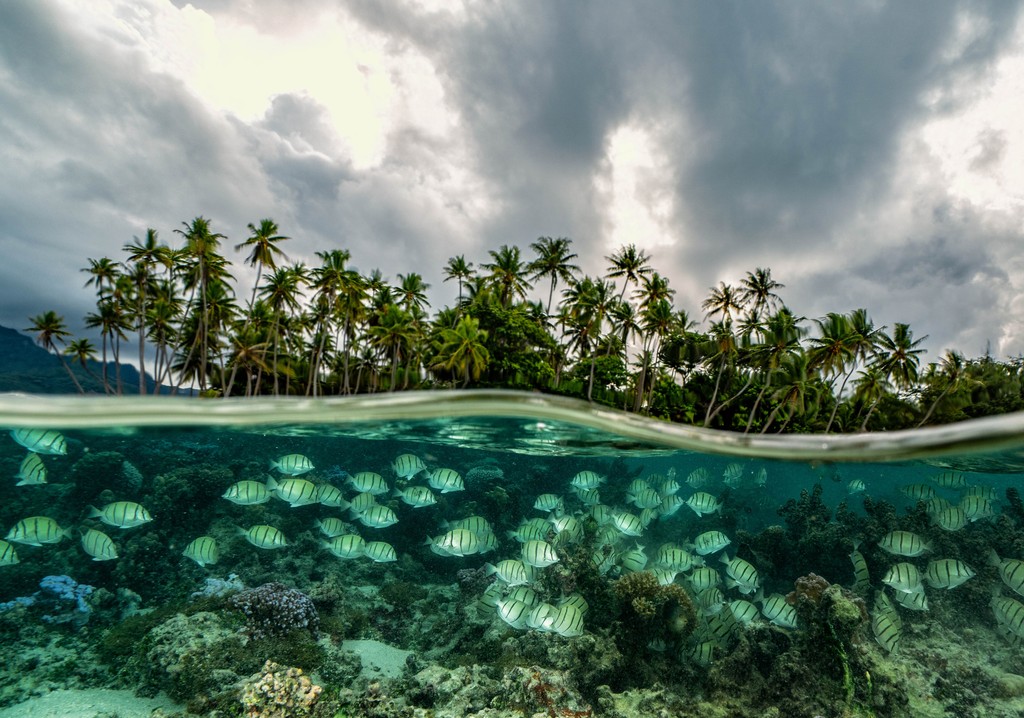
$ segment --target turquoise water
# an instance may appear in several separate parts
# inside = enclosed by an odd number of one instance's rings
[[[957,715],[1021,715],[1024,708],[1024,563],[1024,511],[1018,494],[1024,469],[1024,417],[1011,416],[925,431],[855,436],[748,437],[670,425],[539,395],[463,392],[317,401],[101,400],[0,396],[0,464],[8,482],[0,513],[0,631],[0,705],[15,704],[60,689],[119,688],[145,696],[164,693],[194,715]],[[705,550],[697,537],[720,531],[726,547]],[[22,465],[33,445],[42,464]],[[375,497],[356,496],[374,481]]]

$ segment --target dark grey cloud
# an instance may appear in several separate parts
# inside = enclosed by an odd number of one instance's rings
[[[50,2],[0,2],[0,243],[16,249],[1,271],[0,324],[23,326],[26,316],[52,306],[74,318],[89,310],[89,291],[77,292],[87,257],[111,254],[150,225],[167,235],[184,220],[203,213],[236,244],[258,217],[272,216],[293,240],[285,249],[294,260],[312,262],[316,250],[346,246],[361,270],[379,267],[389,276],[418,270],[434,285],[437,307],[455,295],[441,280],[445,260],[459,253],[478,263],[502,243],[526,246],[540,235],[571,236],[586,271],[603,271],[608,252],[607,198],[596,179],[607,171],[608,140],[625,124],[647,131],[665,176],[653,173],[640,184],[645,196],[671,196],[677,244],[648,247],[659,269],[687,291],[679,305],[699,316],[700,289],[766,264],[788,286],[783,296],[808,317],[866,305],[882,324],[910,320],[938,348],[962,342],[966,351],[978,351],[985,338],[1021,337],[1015,350],[1024,351],[1024,331],[1010,331],[1020,276],[1006,259],[1014,256],[1019,222],[962,204],[929,171],[927,152],[907,152],[908,140],[926,120],[955,115],[978,99],[1018,24],[1016,3],[865,3],[544,2],[468,3],[464,14],[403,3],[198,0],[190,5],[288,38],[322,16],[351,17],[396,55],[420,53],[433,65],[458,130],[438,135],[423,130],[414,105],[394,121],[380,163],[358,168],[339,141],[328,110],[314,97],[298,92],[276,95],[256,121],[231,117],[207,107],[181,81],[152,69],[143,50],[119,36],[90,36]],[[995,128],[978,134],[971,167],[982,175],[999,166],[1011,140]],[[136,7],[131,21],[140,28],[159,20]],[[409,95],[408,78],[394,76],[399,95]],[[909,162],[925,176],[907,185]],[[42,265],[53,281],[39,282]]]

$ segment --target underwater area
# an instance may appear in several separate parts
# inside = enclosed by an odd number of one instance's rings
[[[358,716],[787,716],[1024,716],[1024,417],[1011,415],[932,429],[876,435],[750,437],[656,422],[556,397],[506,392],[411,393],[400,396],[318,400],[90,399],[0,395],[0,472],[7,483],[0,512],[0,718],[63,694],[69,715],[129,715],[73,705],[101,689],[163,703],[132,715],[272,718]]]

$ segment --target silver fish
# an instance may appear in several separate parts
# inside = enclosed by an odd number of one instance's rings
[[[20,464],[19,470],[15,477],[19,479],[15,486],[38,485],[47,484],[46,477],[47,473],[45,465],[39,455],[33,452],[29,452]]]
[[[60,432],[42,429],[15,429],[10,432],[13,439],[22,446],[32,452],[45,455],[66,455],[67,447],[65,438]]]
[[[81,543],[84,551],[92,557],[94,561],[112,560],[118,558],[117,549],[111,538],[101,531],[89,528],[86,528],[81,530]]]
[[[106,505],[101,509],[90,507],[89,518],[98,518],[105,524],[122,529],[140,526],[153,520],[147,509],[138,503],[129,501],[118,501]]]
[[[200,536],[189,543],[183,551],[184,556],[193,560],[201,567],[216,564],[219,559],[219,551],[215,539],[209,536]]]
[[[288,454],[270,462],[270,467],[277,470],[281,473],[290,476],[297,476],[309,472],[315,468],[311,461],[305,456],[301,454]]]

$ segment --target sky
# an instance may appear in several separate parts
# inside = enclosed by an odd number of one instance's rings
[[[1024,23],[1018,2],[738,2],[636,1],[271,0],[3,0],[0,15],[0,325],[24,329],[33,315],[56,309],[76,334],[85,335],[82,318],[96,306],[81,269],[91,257],[124,258],[121,247],[152,228],[177,247],[182,223],[202,214],[224,235],[243,303],[255,274],[232,248],[248,236],[246,225],[270,216],[291,239],[282,245],[290,260],[316,264],[316,251],[345,248],[359,270],[423,274],[435,309],[454,301],[457,288],[442,275],[448,258],[461,254],[478,265],[503,244],[524,250],[540,236],[569,237],[586,273],[604,274],[608,255],[629,242],[646,251],[677,292],[675,304],[699,319],[710,287],[768,266],[788,307],[809,319],[864,306],[877,325],[908,322],[934,362],[948,349],[1003,358],[1024,353]]]

